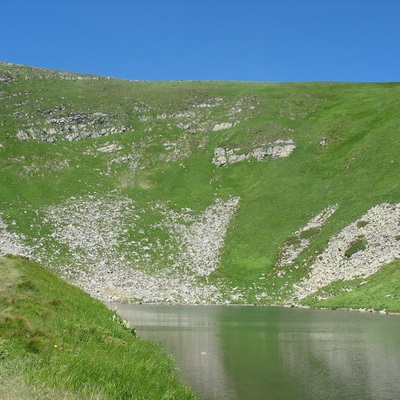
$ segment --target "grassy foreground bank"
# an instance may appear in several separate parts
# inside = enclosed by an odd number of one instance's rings
[[[63,282],[43,267],[24,258],[9,256],[0,258],[0,398],[4,400],[37,399],[195,399],[194,395],[178,381],[172,360],[161,347],[146,342],[134,335],[134,331],[98,301],[93,299],[80,290]]]

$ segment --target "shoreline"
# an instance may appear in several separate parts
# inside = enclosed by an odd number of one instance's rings
[[[296,309],[323,311],[337,311],[354,312],[371,314],[388,315],[400,316],[400,312],[391,312],[384,310],[378,310],[363,308],[332,308],[314,307],[299,305],[291,305],[261,304],[239,303],[235,304],[229,303],[230,304],[222,303],[194,304],[172,303],[154,303],[132,302],[127,301],[113,302],[109,302],[105,301],[104,304],[109,308],[119,304],[123,305],[146,306],[166,306],[197,307],[208,307],[212,306],[219,307],[276,307]]]

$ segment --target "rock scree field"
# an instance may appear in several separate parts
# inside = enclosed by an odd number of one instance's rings
[[[400,311],[400,150],[399,83],[267,83],[204,81],[175,81],[161,82],[131,81],[34,68],[2,62],[0,66],[0,254],[18,254],[40,263],[101,301],[197,304],[271,304]]]

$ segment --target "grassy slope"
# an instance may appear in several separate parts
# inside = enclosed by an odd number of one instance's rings
[[[30,238],[36,234],[31,213],[25,214],[25,210],[36,210],[47,204],[56,204],[71,196],[79,196],[86,193],[106,193],[115,188],[142,206],[153,201],[169,201],[173,208],[189,207],[199,212],[209,205],[215,197],[241,196],[240,207],[228,233],[220,267],[210,278],[211,283],[221,278],[232,287],[240,287],[251,302],[257,293],[267,292],[275,303],[285,296],[284,285],[298,280],[308,272],[300,268],[283,279],[275,277],[274,268],[280,247],[292,232],[305,225],[310,218],[328,206],[338,203],[340,207],[308,249],[300,256],[299,263],[321,251],[331,236],[373,206],[383,202],[399,202],[399,121],[396,108],[400,99],[400,84],[361,84],[315,83],[289,84],[215,82],[131,82],[103,79],[85,80],[36,79],[24,80],[24,71],[14,83],[1,86],[5,93],[28,90],[32,103],[18,106],[12,97],[3,100],[0,140],[3,145],[0,162],[0,202],[4,213]],[[36,111],[60,103],[66,104],[70,112],[88,112],[105,111],[118,114],[122,122],[132,128],[128,133],[76,142],[60,142],[55,144],[17,141],[14,137],[21,120],[10,116],[17,109],[39,121],[42,116]],[[247,110],[239,116],[240,123],[230,129],[216,132],[202,132],[192,135],[167,126],[168,121],[157,120],[145,125],[133,105],[147,105],[150,110],[146,115],[180,112],[190,108],[191,104],[222,97],[229,106],[246,97],[254,97],[257,107],[252,111]],[[219,168],[211,164],[213,149],[222,146],[249,150],[269,141],[286,137],[293,138],[297,146],[292,156],[282,160],[251,161]],[[86,155],[85,150],[111,142],[118,143],[126,148],[146,142],[139,168],[134,175],[126,165],[114,166],[110,174],[105,175],[110,154]],[[190,149],[190,155],[175,162],[163,162],[160,158],[164,139],[183,140]],[[226,107],[215,107],[210,118],[220,122],[229,120]],[[349,306],[363,303],[364,292],[358,291],[344,302]],[[47,174],[48,169],[66,159],[69,167]],[[380,274],[380,278],[390,283],[394,275]],[[152,214],[143,217],[143,225],[152,223]],[[328,146],[318,146],[322,136],[327,138]],[[26,167],[34,165],[38,169],[25,174]],[[207,139],[205,146],[198,147],[203,139]],[[392,307],[400,310],[400,302]],[[259,279],[264,273],[267,279]]]
[[[318,301],[313,296],[309,296],[304,303],[309,306],[316,307],[343,308],[347,308],[375,310],[384,310],[388,312],[400,312],[400,263],[397,259],[396,261],[384,267],[377,273],[371,276],[366,279],[358,278],[351,281],[342,281],[332,284],[330,290],[334,297],[324,300]]]
[[[177,381],[172,361],[159,346],[150,344],[136,337],[118,320],[113,320],[114,314],[103,305],[78,289],[65,283],[39,265],[25,259],[11,256],[0,258],[0,399],[55,399],[191,399],[195,398],[184,386]]]

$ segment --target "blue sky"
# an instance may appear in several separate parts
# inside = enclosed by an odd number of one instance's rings
[[[140,80],[228,80],[277,82],[288,81],[400,81],[400,0],[0,0],[0,60],[9,62],[76,72]]]

